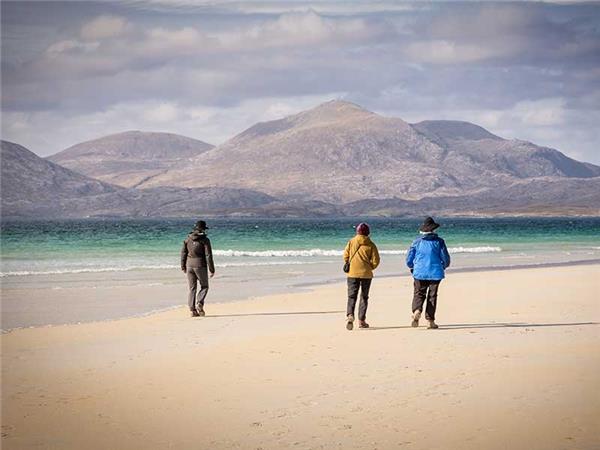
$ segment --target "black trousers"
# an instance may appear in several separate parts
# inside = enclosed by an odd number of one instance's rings
[[[439,285],[442,280],[422,280],[414,279],[414,293],[412,305],[413,314],[416,310],[423,311],[423,304],[426,302],[425,316],[426,320],[435,320],[435,315],[437,303],[437,297]]]
[[[366,315],[368,304],[369,292],[372,280],[368,278],[353,278],[349,277],[347,280],[348,292],[347,315],[354,315],[358,294],[360,289],[361,297],[358,318],[363,321],[366,320]]]

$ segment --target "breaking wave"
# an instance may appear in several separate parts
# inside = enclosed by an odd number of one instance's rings
[[[258,258],[265,257],[309,257],[332,256],[343,256],[343,250],[326,250],[318,249],[298,250],[267,250],[261,251],[225,250],[218,250],[214,251],[214,256],[235,257],[254,257]],[[502,252],[502,247],[482,246],[480,247],[455,247],[449,248],[449,253],[487,253]],[[380,250],[379,253],[385,255],[405,255],[408,250]]]

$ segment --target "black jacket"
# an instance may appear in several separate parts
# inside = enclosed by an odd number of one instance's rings
[[[209,239],[203,231],[193,230],[184,241],[181,251],[181,267],[184,272],[188,268],[195,268],[208,267],[208,269],[211,273],[215,273],[211,244]]]

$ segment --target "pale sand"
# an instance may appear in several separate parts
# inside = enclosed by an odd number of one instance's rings
[[[207,305],[210,318],[190,319],[185,307],[145,317],[97,323],[17,330],[2,336],[2,444],[4,449],[212,449],[355,448],[378,449],[600,449],[600,265],[453,274],[440,287],[438,331],[410,328],[411,279],[374,279],[369,314],[370,330],[344,330],[345,285],[318,287],[314,292],[273,296],[246,302]]]

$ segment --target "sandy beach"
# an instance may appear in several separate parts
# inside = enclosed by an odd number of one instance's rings
[[[140,318],[14,330],[2,336],[2,449],[167,449],[334,449],[600,449],[600,265],[578,266],[451,274],[441,285],[438,313],[439,330],[410,329],[411,278],[382,278],[374,280],[368,317],[372,329],[347,332],[344,327],[345,284],[334,284],[296,293],[273,295],[240,302],[207,304],[207,318],[190,319],[186,306]]]

